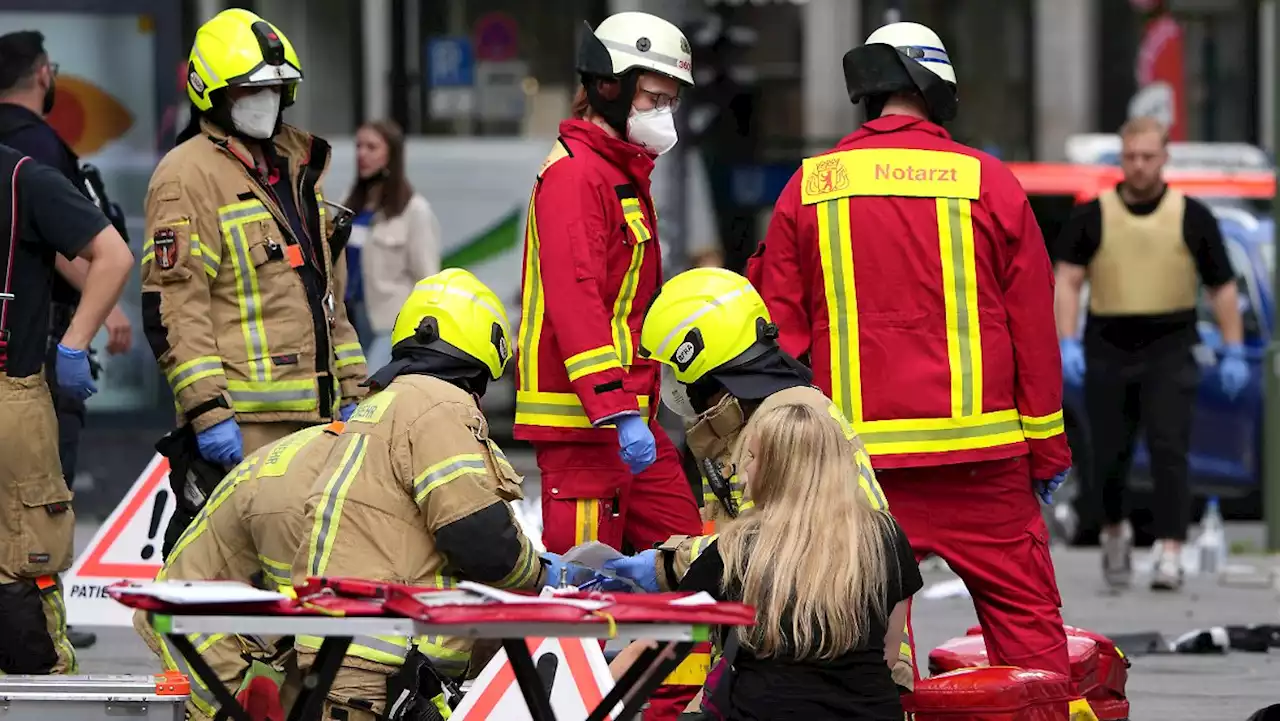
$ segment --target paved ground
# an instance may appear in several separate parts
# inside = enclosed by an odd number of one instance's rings
[[[1067,622],[1109,634],[1157,632],[1171,639],[1188,630],[1211,625],[1270,623],[1280,625],[1280,589],[1224,586],[1215,579],[1200,577],[1190,579],[1183,594],[1158,596],[1140,586],[1120,597],[1103,594],[1096,551],[1059,549],[1055,556]],[[1225,656],[1146,655],[1133,659],[1129,687],[1133,721],[1245,720],[1253,711],[1272,703],[1280,703],[1280,649],[1268,654],[1233,653]],[[153,657],[131,629],[99,629],[99,644],[80,653],[82,673],[150,673],[156,665]],[[967,597],[917,601],[916,626],[919,649],[931,649],[976,622]],[[1231,524],[1228,538],[1260,546],[1261,530],[1256,524]],[[1280,574],[1280,557],[1232,557],[1232,563],[1251,565],[1265,572],[1275,567]],[[926,570],[926,587],[954,578],[946,570]],[[78,544],[86,544],[96,528],[87,524],[78,529]],[[536,480],[528,480],[528,496],[537,498]],[[520,455],[515,464],[526,472],[529,460]]]

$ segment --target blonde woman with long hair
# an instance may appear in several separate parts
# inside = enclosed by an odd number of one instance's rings
[[[741,601],[757,608],[756,626],[737,630],[739,649],[730,668],[708,686],[714,711],[726,719],[838,719],[900,721],[904,712],[890,672],[897,659],[906,615],[906,600],[923,586],[919,569],[905,535],[888,513],[872,509],[857,483],[855,457],[838,424],[811,406],[789,403],[750,418],[738,467],[756,507],[728,525],[691,567],[681,582],[681,590],[705,591],[720,600]]]

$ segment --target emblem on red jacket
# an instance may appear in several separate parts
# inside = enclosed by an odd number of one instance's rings
[[[157,229],[153,236],[153,250],[156,263],[162,269],[171,269],[177,264],[178,249],[177,245],[176,232],[170,228]]]
[[[850,181],[844,166],[839,158],[833,158],[816,164],[805,181],[805,192],[810,195],[819,195],[842,190],[848,187]]]

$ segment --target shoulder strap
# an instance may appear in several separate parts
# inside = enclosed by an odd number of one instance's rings
[[[714,687],[708,689],[710,704],[720,718],[724,718],[724,714],[731,708],[731,701],[729,697],[732,687],[732,680],[735,673],[734,664],[740,645],[739,635],[736,627],[730,627],[727,633],[728,637],[721,659],[722,670],[716,680]]]

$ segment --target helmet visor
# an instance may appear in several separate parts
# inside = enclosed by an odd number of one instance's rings
[[[691,420],[699,418],[699,414],[695,409],[689,395],[687,386],[678,381],[675,375],[675,368],[661,363],[660,393],[663,405],[683,418]]]

